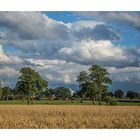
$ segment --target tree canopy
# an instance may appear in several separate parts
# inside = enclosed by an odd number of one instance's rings
[[[70,89],[69,89],[65,87],[59,87],[55,88],[55,95],[59,98],[66,98],[71,97],[71,93]]]
[[[124,94],[124,92],[120,89],[118,90],[116,90],[114,94],[115,97],[118,98],[123,98]]]
[[[48,82],[42,79],[38,72],[37,72],[31,68],[29,67],[23,67],[20,71],[21,76],[19,77],[19,81],[17,82],[16,87],[17,89],[20,93],[25,95],[27,99],[27,101],[29,104],[31,99],[32,100],[33,95],[37,95],[41,94],[41,92],[45,91],[48,86]]]
[[[106,69],[103,68],[97,65],[92,65],[89,69],[88,73],[84,71],[80,72],[80,73],[77,77],[77,81],[79,84],[80,91],[83,95],[84,96],[89,96],[92,100],[94,105],[94,100],[97,99],[100,105],[100,101],[101,99],[103,94],[108,92],[107,91],[108,85],[109,85],[113,82],[112,81],[109,77],[109,74]]]

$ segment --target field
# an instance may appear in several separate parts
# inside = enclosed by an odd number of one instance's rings
[[[0,105],[0,128],[140,128],[140,107],[138,106],[101,106],[81,105]]]

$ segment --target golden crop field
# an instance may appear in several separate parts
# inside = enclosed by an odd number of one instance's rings
[[[138,106],[105,106],[77,105],[26,105],[0,105],[0,128],[140,128],[140,107]]]

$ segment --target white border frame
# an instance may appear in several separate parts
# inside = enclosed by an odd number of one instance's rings
[[[140,11],[140,0],[49,0],[0,0],[0,11]],[[117,130],[115,129],[108,130],[104,129],[105,130],[90,129],[67,130],[57,129],[49,130],[39,129],[33,130],[35,129],[23,129],[19,130],[19,129],[14,130],[12,129],[8,130],[4,129],[0,130],[0,139],[5,140],[48,140],[46,139],[54,140],[60,140],[58,139],[65,140],[126,140],[124,139],[131,140],[139,140],[140,138],[140,129],[135,130],[135,129],[122,130],[122,129]]]
[[[41,11],[139,11],[140,9],[140,0],[0,0],[0,10],[3,11]]]
[[[26,129],[18,130],[20,129],[12,130],[14,129],[10,130],[9,129],[7,130],[0,130],[0,135],[3,140],[139,140],[140,136],[140,130],[138,129],[127,129],[121,130],[123,129],[109,129],[111,130],[103,129],[82,129],[68,129],[70,130],[62,129],[35,129]]]

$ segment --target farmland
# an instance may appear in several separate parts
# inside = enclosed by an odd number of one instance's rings
[[[62,106],[56,105],[0,105],[0,128],[140,128],[140,107],[138,106],[101,106],[81,105],[60,105]]]

